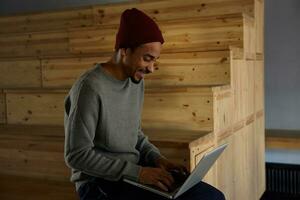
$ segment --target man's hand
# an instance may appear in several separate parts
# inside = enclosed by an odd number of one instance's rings
[[[144,183],[142,184],[147,184],[156,186],[165,191],[168,191],[171,187],[174,182],[174,180],[170,173],[168,173],[165,169],[159,168],[146,167],[142,167],[139,177],[139,182]]]
[[[166,159],[161,157],[162,158],[158,158],[155,163],[157,168],[158,167],[161,168],[169,172],[174,171],[175,171],[182,174],[182,175],[187,176],[188,174],[188,172],[185,166],[179,164],[173,163]]]

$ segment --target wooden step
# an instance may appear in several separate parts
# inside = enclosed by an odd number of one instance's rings
[[[233,15],[228,15],[208,17],[169,21],[159,22],[157,23],[162,31],[165,41],[162,52],[166,53],[175,52],[189,52],[202,51],[225,50],[231,45],[243,47],[243,18],[242,14],[237,14]],[[77,29],[70,32],[70,50],[71,54],[77,55],[100,52],[109,52],[113,51],[116,32],[118,27],[105,28],[104,26],[97,26],[97,27]]]
[[[70,182],[65,182],[46,180],[38,178],[19,176],[12,175],[0,174],[0,185],[1,189],[0,198],[8,200],[42,200],[40,199],[47,200],[80,200],[75,190],[74,185]],[[22,172],[22,169],[19,170]]]
[[[34,178],[39,178],[49,180],[65,182],[69,182],[70,172],[64,161],[63,151],[64,145],[64,135],[63,128],[47,126],[29,126],[7,125],[1,125],[0,128],[0,161],[0,173],[18,176],[24,176]]]
[[[69,182],[70,170],[66,165],[64,161],[63,151],[64,145],[64,130],[63,126],[17,125],[0,125],[0,174],[4,174],[16,176],[20,176],[39,179],[55,181],[65,183]],[[168,129],[145,129],[144,133],[148,136],[150,141],[159,148],[162,154],[174,162],[180,163],[189,168],[195,166],[195,160],[193,158],[213,146],[213,134],[206,131],[184,131]]]
[[[209,87],[200,87],[196,88],[192,87],[182,87],[178,88],[158,88],[146,89],[145,96],[143,114],[143,126],[146,128],[156,128],[173,127],[182,130],[212,131],[213,123],[213,98],[212,89]],[[63,125],[64,109],[64,99],[67,94],[68,90],[5,90],[7,121],[8,124],[33,124],[56,125]]]
[[[146,87],[180,86],[222,85],[230,83],[229,49],[225,51],[198,52],[186,53],[167,53],[161,54],[158,62],[155,67],[155,72],[146,76]],[[0,61],[0,88],[70,88],[77,78],[88,69],[92,68],[97,63],[102,63],[109,60],[109,56],[99,56],[95,57],[89,57],[79,58],[75,57],[71,58],[49,59],[36,59],[10,60]]]
[[[64,137],[64,128],[61,126],[19,125],[0,125],[0,186],[2,189],[0,195],[4,199],[16,200],[21,199],[26,199],[30,200],[39,199],[55,199],[59,200],[78,199],[74,185],[69,181],[70,173],[70,169],[65,165],[63,157]],[[148,136],[150,141],[159,148],[162,154],[172,161],[185,165],[188,169],[192,170],[205,152],[213,147],[214,143],[213,137],[213,133],[197,131],[188,131],[168,130],[148,129],[143,132]],[[214,170],[205,177],[205,180],[214,179]]]
[[[125,9],[135,7],[142,10],[148,14],[149,16],[158,21],[164,21],[178,19],[194,18],[204,16],[219,15],[245,12],[253,14],[254,4],[253,0],[192,0],[186,0],[183,5],[181,0],[163,0],[158,1],[152,1],[130,2],[86,7],[57,11],[45,12],[28,14],[24,14],[13,16],[6,16],[0,17],[0,27],[6,27],[0,30],[0,34],[11,33],[18,33],[58,30],[66,30],[70,28],[83,27],[88,27],[101,24],[106,25],[119,24],[121,14]],[[12,27],[11,24],[15,24]]]
[[[40,58],[69,56],[79,56],[91,54],[99,54],[106,55],[114,51],[115,37],[118,27],[116,26],[106,26],[100,25],[95,27],[56,31],[52,31],[22,34],[0,35],[0,45],[5,48],[0,49],[0,58],[33,57]],[[231,46],[243,47],[243,14],[238,14],[207,17],[189,19],[163,22],[159,22],[162,31],[166,42],[165,42],[162,53],[187,52],[203,51],[226,50]]]

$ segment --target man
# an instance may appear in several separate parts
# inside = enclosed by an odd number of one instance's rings
[[[170,162],[162,156],[157,148],[150,143],[142,131],[140,125],[144,91],[144,75],[154,71],[154,63],[159,57],[164,39],[156,23],[142,12],[134,8],[123,12],[118,33],[116,38],[115,53],[107,63],[98,64],[79,78],[73,86],[65,100],[65,159],[67,164],[72,170],[71,179],[75,184],[81,200],[108,199],[114,200],[119,199],[141,199],[158,200],[163,198],[122,182],[123,177],[156,186],[165,191],[169,190],[175,181],[169,172],[175,170],[185,173],[186,169],[182,166]],[[224,200],[223,194],[213,187],[201,182],[190,191],[180,197],[180,199],[195,199]]]

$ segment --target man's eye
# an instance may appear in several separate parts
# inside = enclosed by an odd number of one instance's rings
[[[144,60],[148,62],[151,61],[151,58],[147,57],[144,57]]]

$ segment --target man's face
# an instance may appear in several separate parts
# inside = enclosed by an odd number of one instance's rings
[[[133,52],[129,49],[123,50],[124,55],[124,63],[123,61],[124,70],[127,76],[131,78],[131,79],[134,83],[138,83],[143,79],[145,74],[153,73],[154,69],[154,65],[157,59],[159,58],[162,46],[160,42],[150,42],[152,43],[147,43],[140,46],[136,48]]]

